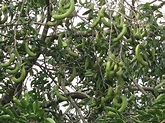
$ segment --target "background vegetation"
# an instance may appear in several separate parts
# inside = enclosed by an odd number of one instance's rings
[[[163,14],[160,10],[164,7],[165,2],[159,0],[156,5],[155,1],[143,3],[135,0],[130,1],[124,0],[113,0],[109,1],[103,0],[98,0],[92,1],[86,0],[27,0],[17,1],[1,0],[0,3],[0,94],[0,123],[79,123],[77,122],[89,123],[161,123],[165,122],[165,88],[165,22]]]

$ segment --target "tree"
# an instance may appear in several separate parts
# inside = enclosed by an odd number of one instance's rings
[[[56,123],[76,123],[80,122],[89,123],[112,123],[116,122],[127,123],[161,123],[165,121],[164,115],[165,111],[165,32],[165,28],[163,20],[163,13],[159,10],[164,7],[165,2],[161,0],[155,5],[155,0],[152,2],[141,3],[137,1],[128,2],[127,0],[112,1],[98,0],[94,1],[80,0],[37,0],[7,1],[0,1],[0,68],[0,90],[1,96],[0,103],[0,122],[3,123]],[[30,89],[27,85],[31,85]]]

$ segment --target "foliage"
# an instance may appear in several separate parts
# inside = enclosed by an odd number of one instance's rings
[[[75,123],[79,122],[90,123],[112,123],[116,122],[123,123],[144,123],[160,123],[164,121],[165,105],[165,28],[163,20],[163,13],[159,10],[164,7],[165,2],[159,0],[158,5],[153,2],[143,3],[132,1],[132,3],[125,0],[115,1],[95,0],[97,1],[81,0],[39,0],[7,1],[0,1],[0,90],[1,95],[0,104],[0,123],[7,123],[11,122],[16,123],[38,122],[39,123]]]

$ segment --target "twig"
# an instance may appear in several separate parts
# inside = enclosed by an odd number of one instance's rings
[[[161,86],[165,85],[165,81],[160,83],[155,87],[157,89],[163,87]]]
[[[143,94],[147,94],[143,88],[134,80],[136,79],[133,79],[133,82],[137,87]]]
[[[83,122],[83,123],[87,123],[79,108],[76,104],[75,102],[69,94],[68,98],[70,102],[77,111],[80,117]],[[67,96],[68,92],[68,91],[65,87],[65,82],[63,81],[65,81],[62,77],[61,80],[61,85],[62,89]]]
[[[25,0],[24,0],[21,7],[20,11],[20,15],[19,13],[18,18],[16,22],[16,26],[14,28],[14,46],[16,49],[16,41],[17,43],[16,36],[16,31],[18,24],[18,22],[20,19],[24,6],[27,1]]]
[[[157,1],[158,0],[154,0],[150,2],[148,3],[151,4]]]
[[[72,99],[76,99],[75,98],[79,99],[90,98],[90,96],[86,94],[81,92],[75,91],[76,92],[71,92],[66,95],[72,96],[71,97]]]

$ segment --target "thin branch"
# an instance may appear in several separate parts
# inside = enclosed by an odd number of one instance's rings
[[[68,98],[70,102],[76,110],[78,113],[80,117],[83,122],[83,123],[87,123],[79,108],[75,102],[69,94]],[[65,87],[65,84],[64,79],[61,79],[61,85],[62,89],[66,95],[67,93],[68,95],[68,91]]]
[[[76,91],[77,92],[71,92],[66,95],[71,96],[72,99],[76,99],[75,98],[79,99],[90,98],[90,96],[84,93]]]
[[[155,87],[157,89],[163,87],[161,86],[165,85],[165,81],[160,83]]]
[[[150,2],[148,3],[151,4],[157,1],[158,0],[154,0]]]
[[[16,32],[18,24],[17,24],[19,21],[23,10],[24,6],[27,1],[25,0],[24,0],[21,7],[20,11],[20,15],[19,13],[18,18],[16,22],[16,26],[14,28],[14,46],[16,49],[16,41],[17,43],[16,36]]]
[[[22,23],[10,23],[0,24],[0,27],[15,26],[16,27],[20,25],[28,25],[30,23],[28,22],[24,22]],[[34,22],[34,24],[36,24],[44,26],[47,24],[40,22]]]
[[[142,93],[146,95],[147,93],[145,91],[138,83],[134,78],[133,81],[133,82]]]
[[[160,89],[158,89],[155,87],[156,88],[151,87],[142,87],[141,85],[141,87],[144,91],[148,91],[153,92],[155,91],[155,88],[157,92],[160,93],[164,92],[165,89],[164,88]],[[137,87],[133,87],[132,90],[136,91],[134,90],[141,90]]]

